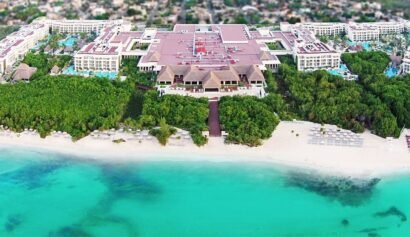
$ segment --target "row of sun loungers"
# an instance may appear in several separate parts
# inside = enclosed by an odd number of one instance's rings
[[[309,136],[310,136],[309,143],[310,144],[327,145],[344,146],[361,147],[363,144],[363,138],[360,137],[360,135],[347,130],[327,128],[314,127],[310,129]]]
[[[410,150],[410,135],[406,135],[405,137],[406,139],[407,146]]]
[[[146,130],[143,131],[139,130],[135,131],[130,129],[129,130],[125,130],[121,129],[119,130],[112,129],[108,131],[94,131],[89,135],[93,139],[104,140],[108,140],[123,139],[127,141],[150,141],[154,139],[154,137],[150,135],[148,131]],[[186,139],[191,139],[191,137],[187,131],[178,131],[177,133],[171,136],[171,139],[179,140]]]

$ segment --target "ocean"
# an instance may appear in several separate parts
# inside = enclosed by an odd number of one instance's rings
[[[291,170],[260,163],[185,161],[161,161],[127,162],[105,161],[61,155],[45,151],[25,150],[10,148],[0,148],[0,236],[13,237],[163,237],[204,237],[273,236],[277,237],[320,236],[410,237],[410,226],[407,218],[410,213],[410,175],[368,180],[323,176],[313,172]]]

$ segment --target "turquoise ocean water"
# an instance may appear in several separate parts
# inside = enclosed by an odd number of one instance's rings
[[[177,237],[248,236],[336,236],[393,237],[410,236],[410,226],[406,216],[410,214],[410,176],[384,178],[371,189],[361,191],[353,190],[340,194],[337,189],[327,187],[318,189],[317,183],[311,186],[298,184],[304,176],[284,169],[273,168],[263,164],[232,163],[184,162],[169,161],[124,163],[104,162],[77,158],[39,151],[0,149],[0,236],[21,237],[66,237],[70,236],[89,237],[152,237],[173,236]],[[304,184],[312,181],[311,175]]]

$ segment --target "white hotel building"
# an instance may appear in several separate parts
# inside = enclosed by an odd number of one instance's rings
[[[380,35],[399,34],[404,32],[405,28],[405,23],[403,22],[376,22],[372,23],[362,23],[364,24],[371,25],[375,26],[379,28]]]
[[[52,20],[48,22],[53,32],[66,33],[78,33],[82,32],[86,33],[93,32],[102,32],[100,31],[109,26],[115,26],[120,28],[125,31],[130,31],[131,27],[130,23],[122,20]]]
[[[293,56],[296,61],[298,70],[304,71],[307,70],[314,70],[321,69],[338,68],[340,65],[340,61],[341,53],[336,51],[335,49],[328,45],[315,38],[313,34],[309,31],[304,30],[296,33],[297,38],[294,42],[293,51]]]
[[[27,52],[36,45],[38,41],[45,38],[48,34],[49,30],[49,25],[42,23],[33,23],[29,25],[23,26],[16,32],[12,33],[2,40],[0,42],[0,75],[5,73],[7,69],[12,69],[13,65],[20,60],[22,60]]]
[[[76,71],[119,71],[120,64],[121,58],[120,52],[122,51],[122,46],[113,46],[108,43],[116,36],[118,31],[113,26],[104,29],[99,37],[93,42],[85,46],[79,51],[74,55],[74,63]]]
[[[355,42],[364,41],[378,41],[379,39],[380,34],[380,30],[378,26],[367,24],[356,24],[352,23],[347,26],[347,35],[350,40]]]
[[[304,71],[322,69],[338,68],[340,65],[340,61],[341,53],[337,51],[332,47],[322,42],[316,38],[313,32],[305,29],[301,27],[292,27],[290,31],[274,31],[270,34],[272,38],[276,41],[280,42],[286,49],[290,49],[289,54],[293,55],[293,58],[297,65],[298,70]]]
[[[374,41],[379,40],[380,35],[399,34],[403,32],[410,27],[409,22],[401,21],[397,22],[395,21],[393,22],[382,22],[360,23],[347,23],[315,22],[297,23],[293,25],[286,23],[281,23],[280,27],[282,31],[289,31],[296,28],[300,28],[308,30],[312,32],[316,35],[338,35],[344,33],[346,33],[350,40],[355,41]]]
[[[409,74],[410,72],[410,50],[408,51],[407,52],[403,58],[402,65],[401,64],[401,69],[403,74]]]
[[[293,28],[300,28],[308,30],[314,33],[314,35],[320,35],[318,36],[327,35],[339,35],[345,32],[347,24],[343,23],[321,22],[308,22],[304,23],[296,23],[295,25],[291,25],[288,23],[281,23],[279,28],[283,31],[289,31]]]

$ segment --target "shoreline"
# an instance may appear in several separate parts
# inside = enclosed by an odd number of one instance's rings
[[[368,178],[406,174],[410,174],[410,153],[403,138],[404,134],[398,139],[383,139],[367,132],[359,135],[363,138],[363,145],[359,147],[351,147],[328,145],[309,144],[309,129],[320,125],[309,122],[296,121],[298,122],[281,122],[272,135],[270,139],[263,141],[263,145],[258,147],[250,147],[239,145],[224,144],[223,138],[210,138],[208,144],[202,147],[198,147],[190,140],[171,140],[167,146],[161,146],[156,140],[128,141],[120,144],[112,143],[113,139],[126,138],[127,134],[119,134],[108,140],[100,140],[89,136],[73,143],[70,138],[50,136],[44,139],[36,135],[20,134],[12,133],[8,136],[0,135],[0,148],[12,149],[16,147],[31,150],[50,151],[59,154],[71,155],[82,158],[122,162],[129,161],[198,161],[221,162],[254,162],[268,164],[280,168],[301,169],[336,176],[344,176],[362,178]]]

